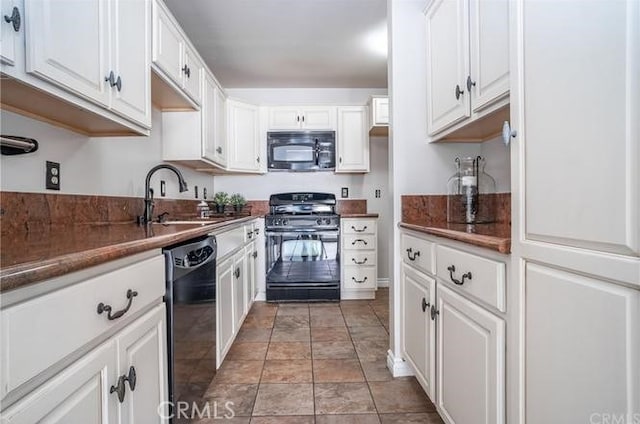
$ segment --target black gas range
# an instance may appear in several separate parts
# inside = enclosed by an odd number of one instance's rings
[[[340,299],[340,258],[339,241],[340,217],[336,212],[336,196],[328,193],[282,193],[272,195],[269,202],[270,212],[265,218],[265,228],[267,239],[267,249],[266,256],[267,266],[266,289],[267,301],[336,301]]]

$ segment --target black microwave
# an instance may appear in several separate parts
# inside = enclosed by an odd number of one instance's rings
[[[267,132],[268,171],[331,171],[335,169],[336,158],[335,145],[335,131],[296,131],[292,132]]]

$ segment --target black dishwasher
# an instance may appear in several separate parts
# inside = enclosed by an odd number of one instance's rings
[[[170,416],[174,415],[177,403],[182,400],[198,398],[203,395],[207,385],[205,379],[213,379],[215,372],[216,314],[216,266],[217,244],[214,236],[205,236],[164,248],[166,266],[166,290],[165,299],[167,311],[167,337]],[[193,384],[194,380],[204,384]]]

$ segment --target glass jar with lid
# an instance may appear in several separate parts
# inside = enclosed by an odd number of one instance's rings
[[[488,223],[495,222],[496,216],[496,182],[484,169],[486,164],[484,158],[479,156],[475,157],[455,158],[457,171],[447,182],[447,221],[451,223],[472,224]]]

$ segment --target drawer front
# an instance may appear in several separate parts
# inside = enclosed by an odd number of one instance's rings
[[[376,237],[373,235],[362,234],[354,235],[345,234],[347,235],[343,235],[343,250],[374,250],[376,247]]]
[[[372,266],[376,265],[376,255],[375,251],[365,251],[349,250],[342,253],[342,262],[344,266]]]
[[[342,286],[348,289],[367,289],[376,288],[377,284],[376,267],[354,266],[344,266],[344,280]]]
[[[217,258],[222,258],[232,252],[244,246],[247,232],[244,225],[242,225],[237,228],[216,235],[217,245]]]
[[[64,288],[10,307],[1,311],[1,374],[0,378],[2,397],[30,379],[127,319],[163,296],[165,292],[165,263],[163,254]],[[109,312],[103,308],[103,313],[98,313],[100,303],[112,307],[111,316],[115,317],[119,312],[129,308],[120,318],[108,319]],[[137,295],[127,297],[128,290],[136,291]]]
[[[437,276],[442,280],[483,302],[494,307],[500,311],[505,312],[506,295],[505,291],[506,281],[506,264],[443,246],[437,246]]]
[[[376,221],[372,219],[343,219],[342,222],[343,234],[375,234],[376,230]]]
[[[435,254],[434,243],[419,238],[408,234],[403,233],[401,236],[401,254],[404,262],[408,264],[424,271],[432,275],[435,275]]]

